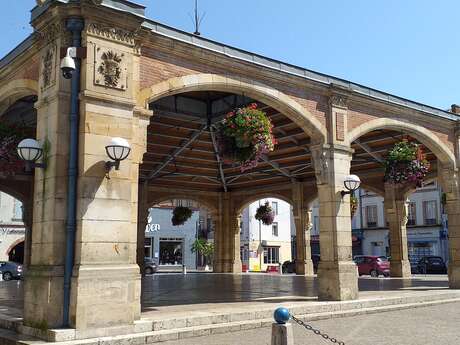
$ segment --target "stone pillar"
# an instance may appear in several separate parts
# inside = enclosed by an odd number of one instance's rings
[[[137,263],[141,270],[142,275],[144,273],[143,268],[144,270],[145,244],[145,233],[148,221],[149,212],[148,195],[148,184],[144,183],[140,183],[138,187],[138,207],[137,230],[137,253],[136,258]]]
[[[44,22],[33,22],[34,27],[42,34],[37,47],[40,51],[39,92],[35,107],[37,111],[37,138],[44,146],[44,159],[47,164],[47,169],[35,169],[33,200],[33,220],[32,224],[33,232],[30,238],[26,238],[26,251],[30,257],[24,282],[24,325],[32,328],[45,329],[63,326],[63,279],[65,250],[67,187],[68,146],[69,130],[69,100],[70,82],[62,78],[59,67],[59,53],[60,47],[64,47],[65,31],[62,18],[50,18],[48,13],[40,17]]]
[[[302,183],[293,183],[293,212],[296,230],[296,274],[310,276],[314,275],[313,264],[311,257],[311,246],[310,241],[312,224],[311,223],[311,210],[304,200],[304,192]]]
[[[146,149],[146,138],[150,112],[136,107],[136,94],[139,88],[139,53],[134,38],[142,20],[134,17],[126,17],[113,26],[100,25],[97,18],[89,18],[92,14],[115,20],[112,9],[93,6],[90,2],[73,3],[68,5],[59,5],[58,9],[44,13],[33,23],[45,41],[41,47],[40,88],[37,104],[37,137],[45,146],[47,170],[36,169],[35,180],[31,260],[24,286],[24,324],[41,330],[63,326],[63,271],[65,254],[67,186],[67,168],[69,145],[69,101],[70,81],[61,78],[59,52],[69,44],[66,39],[65,16],[79,12],[81,7],[91,7],[83,9],[85,25],[81,45],[87,48],[86,59],[82,53],[78,159],[77,222],[74,263],[70,294],[70,326],[75,329],[75,338],[99,336],[110,328],[110,335],[135,332],[135,320],[140,319],[140,272],[136,262],[139,164]],[[113,137],[122,137],[130,143],[132,149],[129,157],[120,163],[120,169],[106,172],[105,161],[109,160],[104,149]]]
[[[404,278],[411,277],[411,268],[408,256],[407,231],[406,226],[408,218],[408,201],[403,190],[401,190],[401,187],[386,183],[385,186],[385,201],[384,199],[385,216],[389,229],[390,251],[391,260],[390,261],[390,273],[392,277],[402,277]]]
[[[344,190],[343,181],[350,171],[351,153],[350,148],[345,146],[319,145],[311,147],[317,182],[320,220],[320,246],[321,258],[318,269],[319,295],[319,300],[349,300],[358,298],[357,269],[352,259],[352,241],[350,207],[350,200],[349,195],[342,196],[340,192]]]
[[[448,219],[449,257],[449,265],[448,269],[449,283],[449,287],[455,289],[460,289],[460,185],[458,171],[452,168],[444,168],[440,165],[438,168],[438,175],[441,179],[442,188],[446,195],[445,211]]]
[[[222,205],[220,213],[222,215],[221,220],[221,226],[219,230],[220,233],[219,237],[220,245],[219,243],[220,259],[218,265],[221,265],[221,271],[225,273],[241,273],[242,269],[242,264],[240,254],[240,217],[233,208],[231,197],[229,193],[223,193],[221,197],[222,200],[221,205]]]

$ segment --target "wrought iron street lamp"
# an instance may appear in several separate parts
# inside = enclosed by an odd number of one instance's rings
[[[32,171],[33,168],[42,168],[42,169],[46,168],[46,163],[36,163],[42,157],[43,153],[43,149],[39,142],[34,139],[27,138],[23,140],[18,144],[17,151],[20,158],[25,161],[26,167],[25,165],[25,170],[28,172]]]
[[[351,194],[360,187],[361,182],[359,177],[356,175],[349,175],[345,178],[344,182],[344,186],[346,190],[341,192],[342,197],[347,194]]]
[[[106,152],[111,161],[107,161],[105,164],[106,170],[108,173],[113,167],[115,170],[119,170],[120,162],[126,159],[129,155],[131,151],[130,145],[129,145],[128,141],[122,138],[112,138],[110,144],[105,147]]]

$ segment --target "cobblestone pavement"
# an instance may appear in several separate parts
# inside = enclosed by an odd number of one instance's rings
[[[452,303],[428,307],[352,317],[311,322],[313,326],[344,342],[349,345],[460,345],[460,303]],[[253,330],[174,341],[161,343],[163,345],[270,345],[271,328],[262,328]],[[295,345],[314,345],[333,344],[307,331],[299,326],[295,325],[294,330]]]

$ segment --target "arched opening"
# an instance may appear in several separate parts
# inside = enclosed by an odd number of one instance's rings
[[[8,252],[8,261],[23,264],[24,260],[24,239],[20,239],[19,242],[13,244],[11,248]]]
[[[18,199],[11,195],[4,192],[0,191],[0,261],[11,261],[22,264],[24,261],[24,240],[26,232],[26,227],[23,220],[23,203]]]
[[[11,82],[8,88],[0,90],[0,141],[10,140],[14,145],[8,145],[8,153],[0,158],[0,193],[3,197],[0,203],[5,205],[0,215],[0,220],[3,239],[0,245],[2,258],[24,263],[25,267],[29,264],[31,243],[33,186],[34,178],[33,173],[25,172],[23,163],[16,155],[16,144],[24,138],[36,138],[37,114],[34,104],[37,100],[36,91],[36,82],[24,80]],[[11,247],[14,242],[18,243]]]
[[[146,274],[158,272],[183,272],[184,266],[187,271],[211,271],[213,266],[214,246],[214,236],[215,228],[213,211],[201,203],[190,199],[178,199],[173,198],[156,202],[149,207],[144,238],[144,256],[146,264],[143,270]],[[180,208],[182,212],[190,212],[182,218],[182,213],[176,219],[174,215]],[[154,268],[148,267],[148,262],[154,263]]]
[[[392,120],[389,125],[382,128],[368,126],[369,132],[364,131],[360,137],[352,136],[354,153],[350,172],[361,177],[364,187],[357,191],[357,216],[352,224],[362,235],[362,254],[369,256],[385,256],[391,259],[391,275],[406,276],[417,272],[416,267],[421,258],[427,256],[440,256],[444,261],[448,258],[446,216],[443,215],[442,198],[443,190],[436,180],[441,166],[454,166],[451,153],[440,140],[435,141],[434,135],[425,130],[418,131],[416,124],[409,129],[403,122],[399,124]],[[414,184],[398,185],[384,184],[385,168],[385,159],[395,144],[402,141],[414,142],[422,147],[430,166],[422,186],[416,189]]]
[[[265,197],[260,199],[246,202],[240,214],[240,224],[241,228],[240,243],[240,249],[243,272],[257,272],[278,273],[284,263],[289,269],[289,273],[295,273],[295,239],[296,229],[291,204],[285,200],[274,197]],[[269,205],[273,213],[273,221],[269,222],[266,225],[263,220],[256,219],[257,211],[261,206]]]

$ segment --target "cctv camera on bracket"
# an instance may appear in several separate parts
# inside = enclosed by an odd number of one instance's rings
[[[75,71],[76,67],[74,58],[78,57],[77,56],[77,48],[73,47],[68,47],[67,50],[66,56],[61,60],[61,70],[64,78],[67,79],[71,79],[74,71]]]

